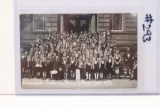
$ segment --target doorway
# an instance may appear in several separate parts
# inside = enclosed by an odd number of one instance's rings
[[[87,31],[88,33],[89,29],[92,15],[91,17],[91,15],[87,15],[78,14],[74,15],[64,15],[64,29],[65,31],[70,33],[71,31],[79,33],[82,31],[82,32]]]

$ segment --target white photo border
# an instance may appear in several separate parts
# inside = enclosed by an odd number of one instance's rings
[[[54,8],[29,8],[26,6],[28,8],[21,8],[15,9],[15,52],[16,76],[16,81],[15,79],[16,85],[16,94],[64,94],[66,95],[71,94],[82,95],[87,94],[91,95],[96,94],[100,95],[111,94],[129,94],[148,93],[157,93],[156,89],[152,90],[146,88],[149,88],[144,84],[148,82],[145,82],[150,80],[146,80],[146,70],[147,69],[146,66],[146,57],[150,54],[148,50],[146,48],[148,47],[145,45],[149,45],[150,47],[150,43],[144,43],[142,40],[143,32],[142,25],[144,22],[146,11],[144,7],[142,6],[116,6],[116,9],[114,6],[110,6],[102,7],[98,5],[99,6],[91,7],[81,7],[75,8],[77,7],[64,8],[66,7],[62,8],[61,6]],[[138,14],[137,29],[138,29],[137,34],[137,45],[138,65],[138,73],[137,88],[133,88],[119,89],[121,88],[113,89],[22,89],[21,86],[20,66],[20,22],[19,15],[22,14],[63,14],[65,13],[69,14],[80,13],[127,13],[136,13]],[[145,53],[148,52],[148,54]]]

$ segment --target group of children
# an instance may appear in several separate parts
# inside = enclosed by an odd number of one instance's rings
[[[72,80],[76,80],[77,70],[81,71],[80,72],[80,80],[100,80],[116,78],[121,78],[120,74],[122,71],[125,78],[127,75],[132,79],[136,79],[137,65],[137,56],[136,52],[131,52],[131,47],[126,46],[126,51],[121,52],[120,48],[117,48],[115,38],[111,36],[111,31],[107,30],[109,31],[103,32],[96,32],[94,33],[88,32],[73,33],[72,31],[69,33],[65,32],[61,33],[55,32],[50,32],[49,34],[40,36],[38,35],[35,41],[27,52],[23,47],[21,50],[21,66],[22,78],[26,77],[31,78],[35,78],[33,77],[45,79],[47,78],[61,80],[65,79],[66,80],[70,79]]]

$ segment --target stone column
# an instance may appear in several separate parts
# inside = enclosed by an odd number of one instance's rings
[[[96,31],[96,16],[94,15],[92,15],[90,28],[92,33]]]
[[[64,30],[64,16],[62,14],[60,17],[60,32],[62,33]]]

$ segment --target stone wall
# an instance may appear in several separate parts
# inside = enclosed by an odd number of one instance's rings
[[[117,45],[128,45],[137,44],[137,18],[136,14],[124,13],[126,14],[122,14],[122,30],[116,31],[112,30],[112,36],[116,38],[117,42]],[[106,31],[106,29],[111,27],[110,22],[110,18],[109,14],[97,14],[97,31]]]

